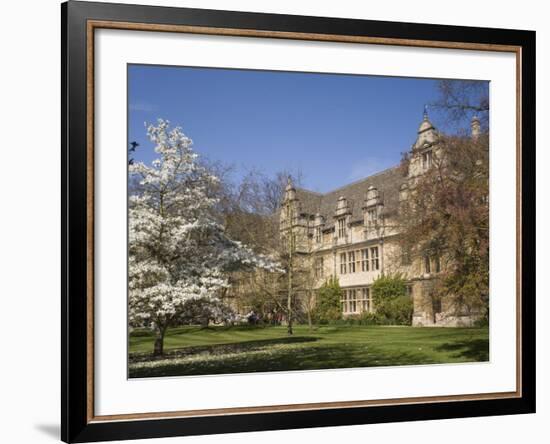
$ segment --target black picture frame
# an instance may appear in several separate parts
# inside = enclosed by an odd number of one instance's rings
[[[62,330],[61,439],[66,442],[83,442],[300,428],[499,415],[535,413],[535,84],[535,32],[527,31],[313,17],[85,2],[70,1],[61,5],[62,39],[62,127],[62,246]],[[87,147],[89,142],[87,96],[87,23],[91,20],[238,29],[339,36],[365,36],[376,38],[518,46],[521,50],[521,110],[520,191],[521,221],[521,256],[518,264],[521,269],[521,291],[520,366],[521,396],[509,398],[379,405],[359,407],[338,407],[313,410],[241,413],[222,415],[104,421],[96,421],[90,417],[89,378],[91,371],[88,358],[90,336],[93,332],[93,314],[87,301],[89,288],[88,223],[90,215]]]

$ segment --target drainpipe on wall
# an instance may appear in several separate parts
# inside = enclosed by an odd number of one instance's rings
[[[380,266],[381,274],[384,274],[384,238],[382,237],[380,241]]]

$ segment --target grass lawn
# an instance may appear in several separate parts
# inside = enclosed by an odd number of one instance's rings
[[[312,331],[306,326],[295,326],[293,336],[286,335],[286,327],[211,327],[207,328],[191,327],[174,328],[168,331],[165,340],[165,355],[161,358],[154,358],[152,354],[154,338],[150,332],[142,330],[134,331],[130,337],[130,377],[150,377],[297,370],[424,364],[489,361],[488,328],[419,328],[395,326],[327,326],[315,327]]]

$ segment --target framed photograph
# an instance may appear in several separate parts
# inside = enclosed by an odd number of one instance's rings
[[[69,1],[62,5],[62,440],[80,442],[528,413],[535,409],[535,32],[525,31]]]

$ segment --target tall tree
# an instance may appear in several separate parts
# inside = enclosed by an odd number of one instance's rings
[[[194,298],[204,300],[215,300],[218,292],[228,286],[227,273],[244,268],[252,269],[258,267],[268,270],[276,270],[276,263],[267,257],[255,254],[248,248],[228,237],[215,211],[218,200],[212,191],[217,189],[219,179],[198,162],[198,155],[192,148],[192,142],[179,127],[171,128],[168,121],[159,119],[157,125],[147,126],[147,134],[159,156],[149,167],[140,161],[129,166],[130,175],[139,177],[139,192],[130,196],[129,221],[129,306],[130,322],[136,324],[153,323],[156,334],[154,354],[162,354],[164,338],[167,329],[181,316],[187,301]]]
[[[258,270],[252,274],[235,273],[232,278],[238,285],[228,295],[233,297],[237,305],[250,308],[261,314],[263,318],[279,319],[281,314],[288,322],[288,333],[292,334],[292,324],[298,310],[306,307],[295,298],[296,293],[303,290],[301,283],[304,279],[301,267],[297,267],[297,261],[293,260],[295,255],[293,243],[281,242],[280,233],[280,212],[287,212],[286,207],[281,207],[289,176],[294,183],[300,183],[302,174],[298,172],[281,171],[272,176],[268,176],[256,170],[250,170],[235,187],[230,184],[223,187],[230,190],[228,204],[225,208],[224,215],[228,232],[232,238],[240,240],[258,253],[265,254],[276,257],[281,266],[281,272],[273,274]],[[294,214],[286,216],[294,218]]]
[[[465,311],[478,312],[488,308],[489,260],[489,162],[488,135],[484,133],[475,138],[467,137],[442,137],[439,143],[441,148],[434,157],[431,168],[409,184],[408,199],[401,204],[400,212],[401,240],[403,251],[409,252],[415,257],[435,262],[435,267],[441,270],[440,277],[434,292],[435,299],[445,295],[457,312]],[[404,165],[408,164],[409,160],[405,158]]]

